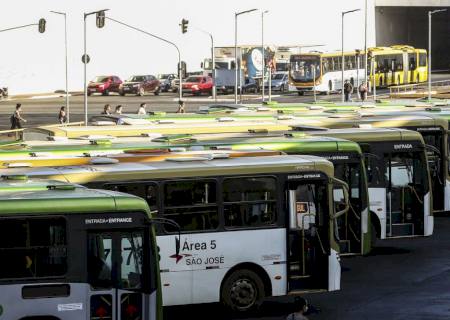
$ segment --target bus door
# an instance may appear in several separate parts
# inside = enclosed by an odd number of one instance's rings
[[[424,204],[424,193],[426,182],[423,171],[422,161],[416,152],[394,152],[385,155],[386,162],[386,170],[385,174],[388,185],[386,196],[387,211],[386,222],[386,233],[387,237],[404,237],[424,234]]]
[[[333,272],[329,273],[330,240],[329,236],[330,220],[327,180],[320,180],[326,176],[319,173],[292,176],[294,180],[289,179],[288,186],[289,224],[287,256],[288,258],[287,270],[289,279],[288,292],[291,293],[298,291],[315,290],[337,290]],[[338,262],[331,268],[338,269],[340,278],[340,267]],[[335,254],[337,258],[337,252]]]
[[[446,178],[447,174],[446,170],[448,158],[446,147],[446,140],[447,138],[445,132],[439,128],[423,127],[425,128],[416,128],[414,129],[421,133],[427,147],[426,147],[432,187],[433,203],[433,211],[446,211],[446,196],[445,192],[446,186]]]
[[[140,320],[152,318],[150,308],[152,299],[157,299],[150,295],[148,289],[150,280],[149,275],[150,267],[144,252],[150,252],[148,244],[149,234],[143,230],[134,230],[130,231],[126,230],[109,230],[89,231],[87,235],[87,259],[88,281],[90,285],[89,300],[89,320],[95,320],[99,319],[106,320]]]

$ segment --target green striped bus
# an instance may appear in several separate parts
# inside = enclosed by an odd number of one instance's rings
[[[60,320],[99,319],[162,319],[162,307],[157,250],[150,209],[144,200],[127,194],[102,190],[93,190],[63,182],[40,180],[28,180],[23,176],[4,176],[0,182],[0,284],[0,318],[28,320],[45,319]]]

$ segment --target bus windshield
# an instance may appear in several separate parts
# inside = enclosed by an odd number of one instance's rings
[[[291,59],[290,71],[292,79],[295,81],[305,81],[305,82],[313,80],[314,69],[315,67],[315,75],[317,79],[320,75],[320,57],[315,55],[301,55],[297,56],[292,56]]]

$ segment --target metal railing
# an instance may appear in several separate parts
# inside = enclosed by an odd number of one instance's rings
[[[418,94],[423,94],[428,93],[428,83],[424,82],[425,83],[418,83],[401,85],[393,86],[389,87],[390,95],[397,94],[411,94],[415,93]],[[437,93],[442,93],[446,92],[450,93],[450,80],[442,80],[438,81],[433,81],[431,89]]]

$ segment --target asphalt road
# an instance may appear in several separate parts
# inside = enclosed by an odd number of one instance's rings
[[[28,121],[26,126],[37,126],[47,124],[53,124],[57,123],[57,117],[60,106],[65,105],[65,99],[62,95],[61,97],[42,97],[27,99],[18,99],[16,98],[0,101],[0,129],[8,129],[10,125],[9,120],[9,116],[13,113],[16,103],[22,103],[23,113],[23,117]],[[88,97],[88,116],[97,115],[101,113],[105,104],[110,103],[113,110],[116,105],[122,104],[124,113],[136,113],[140,103],[147,102],[147,111],[155,111],[176,112],[178,105],[178,95],[175,93],[162,93],[158,96],[151,94],[141,97],[130,95],[124,97],[113,93],[109,96],[95,95]],[[70,97],[70,121],[84,121],[84,97],[79,95]],[[312,93],[304,96],[299,96],[296,92],[281,94],[274,92],[274,100],[282,103],[309,102],[313,101]],[[213,98],[205,96],[195,97],[185,95],[184,99],[186,102],[186,112],[193,112],[197,111],[199,106],[214,103]],[[261,100],[260,95],[244,95],[242,103],[260,103]],[[339,101],[342,97],[338,94],[330,95],[317,95],[318,100],[326,100]],[[219,95],[218,97],[220,102],[227,103],[234,103],[234,95]]]
[[[318,314],[307,315],[310,320],[370,319],[403,320],[450,320],[450,217],[435,218],[435,227],[434,236],[427,238],[401,239],[379,241],[373,253],[366,257],[355,256],[342,258],[342,291],[331,293],[314,294],[306,296],[312,304],[321,310]],[[258,319],[284,320],[293,308],[292,297],[283,297],[270,300],[263,305],[261,312],[250,317],[234,317],[224,312],[219,304],[213,304],[165,308],[165,319],[194,319],[198,320],[223,319],[245,319],[249,320]]]
[[[28,99],[14,99],[0,100],[0,129],[9,129],[10,126],[9,117],[13,112],[16,103],[22,103],[23,107],[23,117],[28,120],[26,126],[37,126],[47,124],[53,124],[57,123],[57,116],[60,106],[65,105],[65,100],[63,96],[60,97],[43,97]],[[117,94],[113,93],[109,96],[95,95],[88,97],[88,116],[100,114],[105,104],[110,103],[113,108],[117,105],[121,104],[125,113],[132,113],[136,112],[140,103],[146,102],[148,107],[148,111],[155,111],[176,112],[178,105],[178,93],[161,93],[158,97],[152,94],[148,94],[142,97],[131,95],[123,97]],[[273,100],[282,103],[309,102],[313,102],[313,96],[310,92],[304,96],[300,96],[295,92],[281,94],[278,92],[273,92]],[[71,121],[82,121],[84,118],[84,97],[80,95],[70,97],[70,111]],[[204,96],[200,97],[194,97],[187,95],[182,99],[185,99],[187,112],[195,112],[199,106],[214,103],[211,97]],[[251,94],[253,95],[244,95],[242,103],[259,103],[261,99],[260,95]],[[330,95],[317,95],[317,100],[340,101],[342,95],[338,94],[332,94]],[[219,95],[218,97],[221,102],[230,103],[234,103],[234,94],[228,95]],[[444,74],[433,74],[433,81],[446,80],[450,79],[450,74]],[[377,97],[387,95],[390,90],[384,89],[377,89]]]

